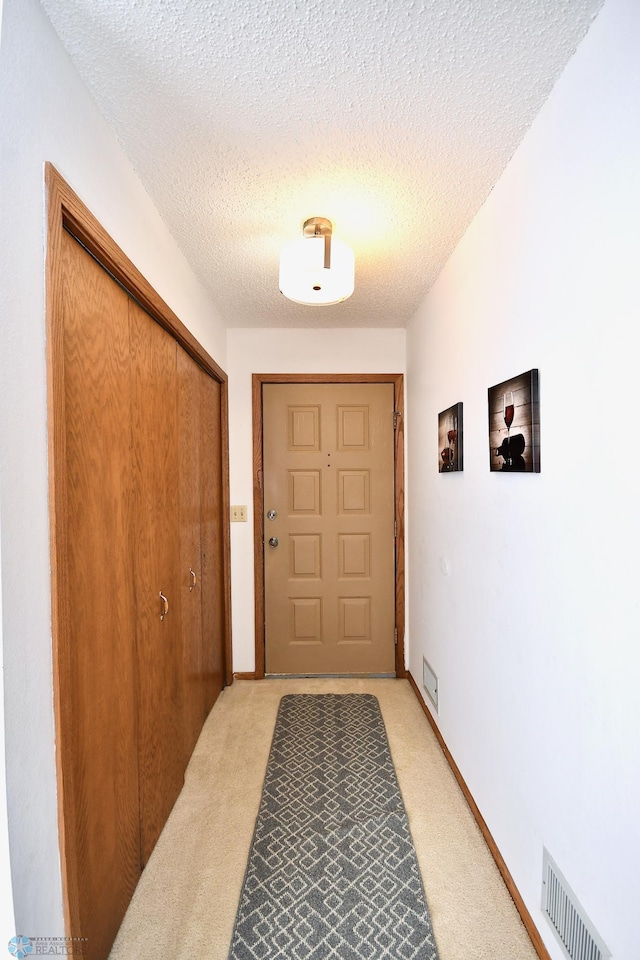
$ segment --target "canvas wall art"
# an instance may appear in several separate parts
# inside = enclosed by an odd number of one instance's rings
[[[488,389],[490,470],[504,472],[540,472],[539,402],[538,369],[533,369]]]
[[[460,401],[438,415],[438,455],[439,472],[444,473],[463,471],[463,405]]]

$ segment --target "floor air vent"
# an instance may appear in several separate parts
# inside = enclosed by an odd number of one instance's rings
[[[546,849],[543,851],[543,862],[542,909],[570,960],[608,960],[611,955],[585,914],[577,899]]]

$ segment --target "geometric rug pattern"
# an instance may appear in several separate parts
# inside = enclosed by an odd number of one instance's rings
[[[377,698],[369,694],[287,695],[280,702],[261,800],[230,947],[230,960],[439,960],[420,872]]]

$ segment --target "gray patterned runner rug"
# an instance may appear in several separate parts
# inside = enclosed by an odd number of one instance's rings
[[[438,956],[418,864],[378,702],[374,695],[288,695],[281,699],[257,820],[232,938],[229,960],[404,960],[437,960]]]

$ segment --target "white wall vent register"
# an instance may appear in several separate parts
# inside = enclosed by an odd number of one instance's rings
[[[437,713],[438,713],[438,679],[425,658],[423,656],[423,686]]]
[[[542,908],[567,956],[573,960],[608,960],[611,955],[584,912],[578,900],[546,849],[543,849],[543,860]]]

